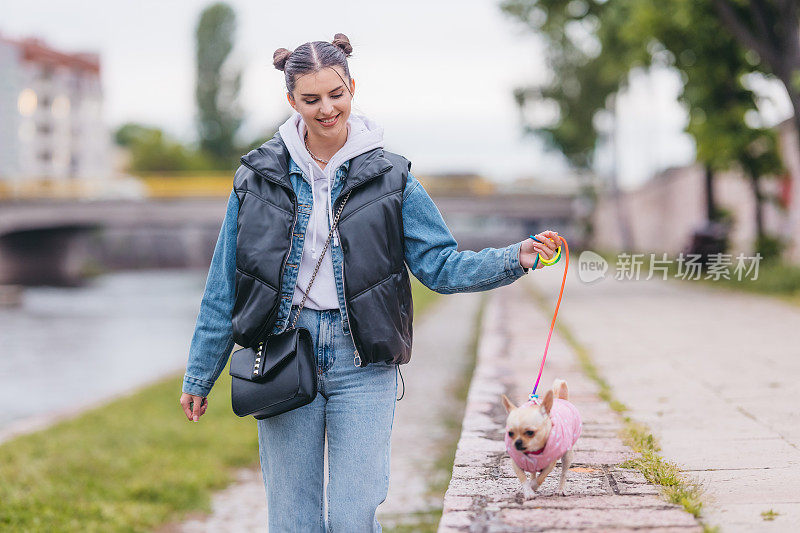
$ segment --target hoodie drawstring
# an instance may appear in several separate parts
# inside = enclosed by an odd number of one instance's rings
[[[328,194],[326,200],[329,229],[333,224],[333,206],[332,185],[338,168],[345,162],[370,150],[383,147],[383,129],[380,125],[366,117],[352,113],[347,123],[348,135],[346,142],[331,158],[325,169],[321,169],[325,174],[326,182],[328,186]],[[310,154],[304,143],[304,139],[308,130],[300,114],[295,111],[290,118],[279,127],[280,136],[295,163],[302,169],[302,162],[307,163],[307,179],[310,183],[313,198],[316,192],[314,162],[309,159]],[[309,219],[310,226],[314,231],[311,248],[311,255],[314,259],[318,258],[316,223],[319,219],[319,210],[326,208],[320,205],[317,209],[312,208],[312,213]],[[331,239],[334,247],[341,246],[338,229],[333,232]]]
[[[332,205],[331,200],[332,195],[330,175],[328,172],[325,172],[327,180],[328,186],[328,193],[327,197],[328,209],[329,228],[333,227]],[[337,231],[334,231],[332,239],[333,241],[333,246],[338,246]]]
[[[308,166],[309,178],[311,182],[312,192],[312,212],[311,214],[312,218],[309,224],[312,229],[313,237],[312,253],[312,257],[316,259],[317,258],[316,247],[317,240],[316,223],[316,211],[313,207],[314,197],[314,183],[315,181],[313,171],[312,162],[309,162]]]

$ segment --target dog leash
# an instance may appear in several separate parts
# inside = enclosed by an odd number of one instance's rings
[[[535,384],[528,400],[538,400],[538,396],[536,392],[544,367],[548,349],[553,331],[556,318],[564,290],[569,260],[569,250],[566,239],[559,235],[559,239],[563,241],[563,245],[565,252],[565,264],[559,296],[551,323],[547,341],[538,374]],[[556,255],[552,260],[546,261],[540,255],[537,259],[547,266],[557,263],[561,256],[561,246],[558,246]],[[529,237],[543,244],[540,240],[531,235]]]

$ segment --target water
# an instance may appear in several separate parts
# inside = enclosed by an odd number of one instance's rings
[[[31,419],[74,411],[131,390],[163,376],[183,374],[205,283],[206,271],[188,270],[151,270],[107,274],[94,279],[84,288],[24,288],[21,307],[0,308],[0,432]],[[177,416],[180,391],[176,385],[175,398]]]

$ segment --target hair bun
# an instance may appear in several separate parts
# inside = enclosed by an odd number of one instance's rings
[[[281,71],[284,71],[285,65],[288,59],[292,52],[285,48],[279,48],[274,52],[273,57],[273,64],[275,68]]]
[[[341,33],[337,33],[334,37],[334,39],[331,44],[338,47],[343,50],[346,56],[350,55],[353,49],[347,36]]]

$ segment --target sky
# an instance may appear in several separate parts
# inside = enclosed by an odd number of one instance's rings
[[[240,103],[246,115],[241,135],[249,141],[270,131],[290,114],[283,74],[272,66],[272,54],[278,47],[292,49],[309,40],[332,40],[335,33],[346,33],[354,49],[348,65],[357,86],[352,110],[377,120],[385,129],[386,149],[406,156],[417,174],[445,172],[474,172],[502,182],[521,177],[556,183],[570,172],[561,155],[546,148],[540,139],[522,135],[522,120],[512,96],[513,87],[541,83],[547,75],[540,41],[522,25],[501,12],[495,0],[443,0],[291,2],[240,0],[229,2],[237,14],[236,45],[230,60],[244,71]],[[194,32],[200,12],[211,3],[192,0],[84,1],[4,0],[0,33],[10,38],[37,37],[67,52],[87,51],[100,53],[106,124],[112,129],[130,120],[160,127],[184,141],[194,141]],[[604,149],[598,156],[598,170],[602,176],[618,165],[621,184],[633,188],[659,170],[693,161],[693,142],[683,131],[687,116],[675,99],[681,87],[677,76],[667,71],[634,78],[629,91],[618,100],[619,149]]]

